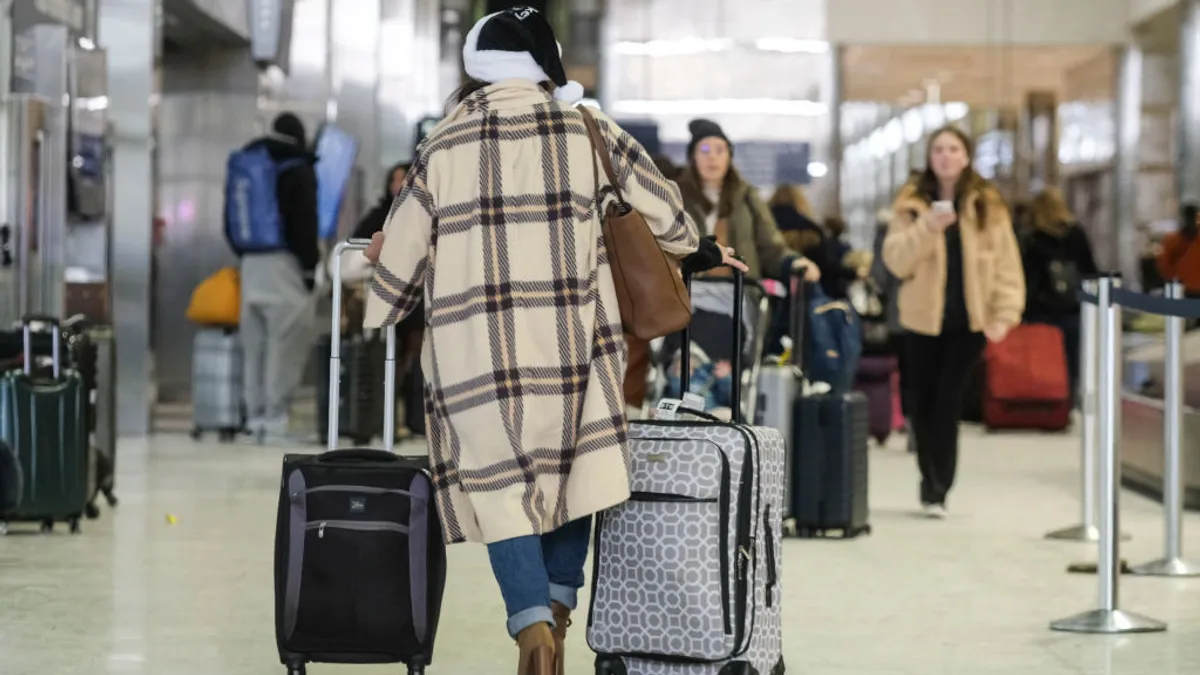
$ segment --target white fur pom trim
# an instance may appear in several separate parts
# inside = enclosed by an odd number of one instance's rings
[[[558,101],[573,105],[579,102],[584,96],[585,91],[582,85],[578,81],[569,81],[564,85],[556,88],[554,92],[554,98]]]

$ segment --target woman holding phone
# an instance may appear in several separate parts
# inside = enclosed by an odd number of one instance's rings
[[[971,169],[972,141],[962,130],[948,126],[932,135],[927,151],[926,170],[899,190],[883,247],[884,264],[900,281],[898,304],[900,325],[905,329],[908,360],[911,425],[921,477],[920,498],[924,513],[931,518],[945,518],[947,496],[955,478],[958,450],[958,429],[967,374],[988,340],[1000,343],[1021,320],[1025,301],[1025,285],[1019,249],[1008,212],[997,190]]]

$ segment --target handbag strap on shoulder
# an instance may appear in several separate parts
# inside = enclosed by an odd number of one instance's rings
[[[609,183],[612,187],[618,200],[622,204],[626,203],[619,185],[603,135],[595,119],[590,113],[585,106],[580,106],[578,109],[582,116],[593,152],[599,158]],[[600,189],[598,175],[596,175],[596,185],[597,197]]]

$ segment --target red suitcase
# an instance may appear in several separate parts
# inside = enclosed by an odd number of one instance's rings
[[[989,343],[985,351],[986,373],[983,401],[983,422],[990,429],[1028,429],[1060,431],[1069,427],[1072,407],[1065,349],[1061,329],[1043,324],[1025,324],[1017,327],[1000,343]]]

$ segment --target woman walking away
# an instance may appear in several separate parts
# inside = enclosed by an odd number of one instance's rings
[[[898,304],[900,322],[907,332],[908,371],[911,423],[921,475],[920,499],[926,516],[944,518],[947,496],[955,478],[958,450],[958,430],[967,373],[986,341],[1001,342],[1020,321],[1025,301],[1025,288],[1020,253],[1007,211],[998,192],[971,169],[972,145],[966,133],[949,126],[935,133],[928,144],[926,170],[902,188],[893,207],[893,218],[882,249],[886,266],[900,281]]]
[[[1077,224],[1058,189],[1050,188],[1036,195],[1030,207],[1030,229],[1022,239],[1022,253],[1027,289],[1026,321],[1054,325],[1062,330],[1071,391],[1077,391],[1079,368],[1080,306],[1075,294],[1082,279],[1098,272],[1089,239],[1083,228]]]
[[[423,143],[383,230],[367,253],[377,262],[365,322],[370,328],[398,323],[425,298],[426,310],[422,362],[428,385],[426,398],[431,469],[447,542],[484,542],[507,609],[507,629],[519,645],[519,675],[563,674],[563,641],[584,575],[592,515],[630,497],[622,385],[625,363],[620,316],[601,229],[602,202],[614,197],[594,158],[582,114],[571,106],[584,94],[579,83],[567,82],[552,29],[542,14],[525,6],[485,16],[470,30],[463,47],[464,69],[472,80],[455,95],[453,108]],[[659,173],[645,150],[603,114],[593,111],[628,203],[644,216],[663,250],[703,268],[734,260],[728,250],[702,240],[683,210],[678,190]]]

